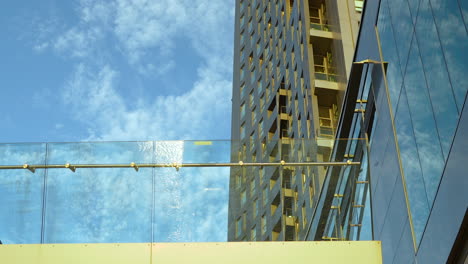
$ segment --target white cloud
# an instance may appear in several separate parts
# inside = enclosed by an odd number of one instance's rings
[[[230,93],[231,83],[213,70],[203,69],[199,71],[199,79],[194,85],[192,89],[183,94],[175,96],[158,96],[148,104],[140,104],[130,109],[123,98],[115,89],[118,81],[119,73],[107,65],[95,73],[93,69],[81,64],[76,69],[71,79],[66,86],[64,92],[64,100],[72,107],[75,118],[84,122],[91,128],[92,133],[88,140],[117,140],[176,139],[197,139],[223,135],[225,137],[226,131],[218,131],[220,124],[229,124],[230,100]]]
[[[234,9],[231,3],[224,1],[213,2],[204,0],[150,1],[146,0],[132,1],[127,0],[101,1],[80,0],[76,8],[79,21],[73,25],[63,26],[54,19],[38,28],[38,40],[33,47],[38,52],[51,49],[63,56],[78,60],[75,70],[67,84],[63,96],[72,107],[74,115],[77,119],[84,121],[89,125],[90,134],[88,139],[137,139],[206,137],[214,127],[206,124],[211,120],[222,119],[224,126],[230,124],[223,119],[229,119],[232,63],[232,18]],[[198,79],[191,89],[179,95],[166,97],[159,96],[147,104],[138,103],[136,108],[126,101],[126,95],[117,93],[116,86],[120,85],[119,78],[124,79],[126,73],[119,71],[120,67],[105,57],[111,48],[122,56],[136,72],[142,74],[144,78],[167,75],[177,67],[174,56],[178,55],[175,42],[185,42],[183,46],[189,45],[202,60],[198,65]],[[221,137],[226,137],[229,133],[223,133]]]
[[[79,22],[56,36],[48,43],[43,44],[45,50],[49,45],[62,54],[79,60],[63,91],[64,102],[72,109],[73,116],[87,125],[89,132],[88,140],[120,140],[226,138],[229,134],[230,104],[232,62],[232,34],[230,30],[232,26],[233,6],[226,1],[213,2],[204,0],[190,1],[138,1],[118,0],[109,2],[81,0],[78,7]],[[131,87],[120,87],[127,73],[120,71],[121,67],[100,54],[106,53],[108,48],[117,48],[135,71],[146,77],[168,75],[176,67],[175,58],[177,52],[174,43],[182,41],[193,48],[201,60],[197,69],[197,79],[191,88],[178,95],[147,98],[146,103],[128,101],[125,94],[118,92]],[[165,90],[163,86],[157,90]]]

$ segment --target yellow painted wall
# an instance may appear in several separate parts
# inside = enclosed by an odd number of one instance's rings
[[[90,264],[113,263],[117,264],[130,263],[134,264],[163,263],[201,263],[206,264],[215,263],[232,264],[236,263],[249,264],[267,263],[271,264],[278,263],[284,264],[289,263],[356,263],[363,264],[368,263],[377,264],[382,262],[380,241],[340,242],[334,241],[332,242],[240,242],[218,243],[157,243],[153,244],[145,243],[123,244],[54,244],[32,245],[0,245],[0,263],[11,264],[31,264],[35,263],[46,264],[68,264],[83,263]]]

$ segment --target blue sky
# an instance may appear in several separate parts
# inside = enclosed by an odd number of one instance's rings
[[[85,0],[69,1],[45,0],[41,1],[3,1],[0,5],[1,42],[0,85],[2,93],[0,100],[0,122],[2,126],[0,142],[47,142],[105,140],[225,139],[230,137],[234,1],[182,0]]]
[[[226,139],[230,138],[234,1],[182,0],[78,0],[72,1],[44,0],[40,1],[1,1],[0,6],[0,55],[2,59],[0,66],[0,121],[1,127],[0,142],[53,142],[206,139]],[[153,237],[157,241],[221,241],[226,240],[228,176],[228,168],[184,169],[177,172],[173,169],[149,170],[113,170],[49,171],[47,181],[45,242],[84,241],[102,242],[123,241],[150,241],[148,230],[154,229]],[[7,223],[0,231],[0,238],[5,243],[37,243],[40,236],[44,170],[39,170],[34,174],[28,171],[15,172],[0,171],[0,193],[5,193],[6,203],[0,203],[0,222]],[[82,142],[76,146],[63,144],[49,145],[48,163],[78,163],[84,159],[94,157],[91,162],[114,163],[136,161],[142,152],[146,158],[153,156],[146,148],[114,151],[113,144],[127,144],[139,146],[143,143],[97,143],[91,147]],[[45,158],[45,144],[30,145],[0,144],[0,164],[42,163]],[[165,151],[156,151],[154,155],[168,154],[168,159],[187,162],[200,158],[207,162],[219,161],[219,150],[202,152],[188,142],[180,150],[181,141],[159,142]],[[134,227],[142,222],[151,223],[151,211],[147,209],[155,199],[154,226]],[[220,145],[226,159],[229,158],[229,141]],[[157,180],[152,191],[150,183],[153,176]],[[92,149],[90,153],[78,153],[82,149]]]

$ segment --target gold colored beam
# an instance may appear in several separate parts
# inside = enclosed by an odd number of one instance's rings
[[[354,162],[350,160],[344,162],[287,162],[283,161],[270,163],[245,163],[241,161],[237,163],[160,163],[146,163],[138,164],[133,162],[129,164],[72,164],[68,163],[63,165],[59,164],[40,164],[32,165],[28,164],[20,165],[0,165],[0,170],[5,170],[26,169],[34,173],[36,169],[70,169],[75,173],[76,169],[89,168],[132,168],[137,171],[141,168],[174,168],[178,169],[184,167],[253,167],[258,166],[262,167],[269,166],[357,166],[361,164],[360,162]]]

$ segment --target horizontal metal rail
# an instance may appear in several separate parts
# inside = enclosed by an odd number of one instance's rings
[[[270,163],[245,163],[241,161],[237,163],[144,163],[138,164],[133,162],[128,164],[68,164],[52,164],[42,165],[38,164],[32,165],[28,164],[18,165],[0,165],[0,170],[9,170],[26,169],[34,173],[36,169],[69,169],[74,172],[79,168],[132,168],[137,171],[141,168],[174,168],[178,170],[183,167],[251,167],[258,166],[262,167],[267,166],[353,166],[360,165],[360,162],[354,162],[349,160],[345,162],[287,162],[283,161]]]

